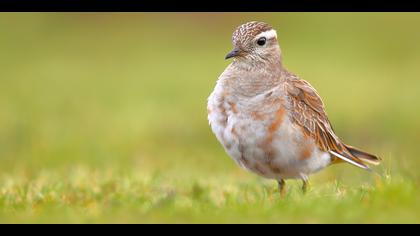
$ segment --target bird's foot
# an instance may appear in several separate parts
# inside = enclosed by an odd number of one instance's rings
[[[286,194],[286,183],[283,179],[279,179],[281,180],[278,180],[278,185],[280,196],[281,198],[285,198]]]
[[[306,194],[307,193],[310,186],[309,183],[308,179],[303,179],[302,182],[303,180],[302,190],[303,194]]]

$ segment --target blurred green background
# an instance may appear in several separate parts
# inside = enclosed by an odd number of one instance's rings
[[[158,13],[0,13],[0,222],[315,222],[420,222],[418,143],[420,139],[420,13]],[[265,21],[277,29],[285,66],[315,87],[323,98],[328,114],[337,134],[347,143],[380,155],[385,161],[376,169],[380,176],[345,165],[332,166],[312,178],[312,189],[308,196],[301,196],[297,182],[291,181],[288,199],[282,202],[277,198],[275,182],[264,180],[239,168],[224,152],[208,126],[206,103],[218,77],[228,64],[223,58],[231,48],[231,35],[236,26],[252,20]]]

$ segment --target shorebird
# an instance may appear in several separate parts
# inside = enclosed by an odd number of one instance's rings
[[[209,97],[207,106],[209,123],[213,132],[228,154],[240,167],[266,178],[276,180],[282,197],[286,194],[285,179],[303,179],[303,192],[307,189],[309,175],[317,172],[332,164],[345,162],[366,170],[370,170],[367,164],[379,165],[380,158],[344,143],[335,133],[327,116],[323,102],[315,89],[307,82],[284,68],[276,32],[268,23],[252,21],[239,26],[234,32],[232,38],[234,49],[226,55],[225,59],[233,58],[233,60],[220,76],[213,91]]]

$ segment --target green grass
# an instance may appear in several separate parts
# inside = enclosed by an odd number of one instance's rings
[[[420,32],[416,29],[420,22],[420,13],[305,13],[239,14],[150,14],[0,13],[0,213],[0,223],[45,223],[49,222],[94,223],[110,222],[115,223],[185,223],[402,223],[420,223],[420,204],[417,147],[420,140],[420,97],[418,93],[420,86]],[[275,182],[262,179],[239,168],[225,153],[212,134],[207,122],[206,101],[219,75],[229,62],[222,59],[231,48],[230,38],[234,27],[249,20],[264,20],[277,28],[285,64],[288,68],[313,84],[323,98],[330,118],[338,135],[350,144],[378,154],[384,159],[383,164],[375,169],[378,174],[369,173],[345,164],[332,166],[312,177],[312,186],[308,194],[302,195],[299,181],[288,181],[289,193],[284,201],[279,199]]]
[[[48,223],[77,222],[94,223],[100,222],[121,223],[154,223],[158,222],[179,223],[259,223],[293,223],[297,222],[308,223],[419,223],[418,191],[413,183],[405,181],[378,178],[373,185],[366,184],[358,187],[352,187],[333,181],[316,186],[305,195],[300,192],[300,186],[296,183],[291,184],[287,197],[281,200],[274,184],[257,180],[241,181],[233,178],[181,181],[158,176],[131,174],[114,173],[109,169],[95,171],[82,168],[70,169],[66,175],[43,172],[34,177],[16,176],[6,177],[1,193],[0,204],[2,211],[0,218],[1,222],[35,222]]]

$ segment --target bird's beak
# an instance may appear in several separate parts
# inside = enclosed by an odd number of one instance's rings
[[[225,59],[227,59],[238,56],[240,53],[240,49],[236,48],[233,49],[233,50],[226,55]]]

